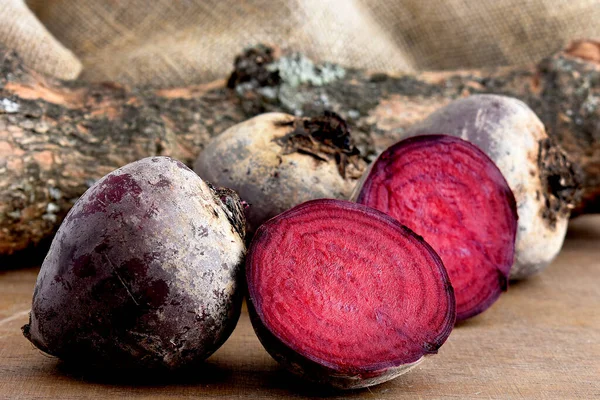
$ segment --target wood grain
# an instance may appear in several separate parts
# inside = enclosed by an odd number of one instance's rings
[[[127,376],[121,373],[100,373],[67,366],[35,349],[21,334],[20,327],[25,323],[37,272],[36,268],[0,272],[0,399],[93,398],[103,399],[122,398],[234,398],[253,399],[326,397],[330,398],[381,399],[453,398],[460,399],[589,399],[600,398],[600,216],[587,216],[572,221],[565,247],[556,261],[543,273],[527,281],[513,285],[490,310],[456,328],[437,356],[432,356],[411,373],[379,386],[355,392],[334,392],[299,381],[279,368],[263,349],[254,334],[245,311],[231,339],[212,357],[202,369],[172,376],[139,373]]]

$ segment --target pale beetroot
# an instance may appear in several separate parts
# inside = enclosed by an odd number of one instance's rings
[[[449,335],[455,320],[455,301],[452,287],[442,262],[434,250],[417,235],[388,216],[369,207],[345,201],[324,199],[306,202],[268,221],[258,229],[249,250],[246,264],[251,315],[254,328],[264,346],[274,358],[293,372],[314,381],[340,388],[360,388],[387,381],[413,368],[426,355],[435,353]]]
[[[281,113],[267,113],[255,117],[234,126],[211,140],[195,161],[194,169],[200,176],[216,185],[230,188],[236,191],[250,206],[247,210],[248,229],[251,234],[268,219],[305,201],[321,198],[347,199],[366,168],[366,164],[353,144],[349,130],[344,120],[332,112],[313,118],[303,118]]]
[[[463,320],[483,312],[496,301],[502,291],[506,289],[514,254],[517,217],[514,197],[502,174],[491,160],[475,146],[459,138],[441,135],[429,135],[410,138],[400,142],[384,151],[372,165],[357,190],[356,201],[385,212],[424,237],[441,257],[448,272],[456,293],[457,320]]]

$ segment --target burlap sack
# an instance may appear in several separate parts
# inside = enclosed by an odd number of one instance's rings
[[[158,1],[134,0],[123,2],[104,0],[89,2],[78,2],[70,0],[54,0],[32,5],[36,13],[52,33],[76,53],[85,65],[82,78],[93,80],[113,79],[124,82],[158,85],[179,85],[217,78],[231,70],[233,58],[245,47],[262,42],[292,48],[320,60],[324,59],[362,67],[406,69],[411,66],[361,3],[342,0],[291,0],[281,1],[259,0],[242,1],[234,0]]]
[[[0,46],[18,51],[26,63],[41,72],[64,79],[75,79],[81,70],[81,64],[76,57],[53,37],[25,4],[22,0],[0,0]]]
[[[219,0],[157,1],[137,0],[123,1],[29,0],[30,7],[53,35],[78,56],[84,66],[81,78],[91,80],[115,80],[131,84],[148,84],[156,86],[174,86],[201,82],[224,76],[230,71],[233,58],[243,47],[261,42],[271,43],[301,51],[318,60],[329,60],[348,66],[385,70],[432,69],[464,68],[532,62],[558,49],[574,38],[600,36],[600,2],[596,0],[284,0]],[[35,67],[44,67],[43,57],[27,57]],[[0,27],[7,16],[5,12],[0,14]]]

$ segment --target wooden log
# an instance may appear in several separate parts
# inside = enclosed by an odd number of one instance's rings
[[[135,160],[152,155],[170,155],[190,165],[208,140],[234,124],[264,111],[281,111],[299,115],[313,115],[326,110],[335,111],[347,120],[363,156],[368,160],[401,137],[404,129],[456,98],[477,93],[494,93],[517,97],[532,107],[546,125],[552,138],[566,150],[570,158],[584,171],[582,201],[576,206],[576,213],[600,212],[600,42],[580,41],[533,66],[464,71],[389,74],[350,69],[327,63],[316,65],[304,56],[262,46],[248,50],[236,59],[234,71],[229,80],[182,88],[156,89],[144,87],[128,88],[114,83],[92,84],[80,81],[61,81],[48,78],[26,68],[14,52],[0,50],[0,254],[10,254],[33,246],[52,235],[74,202],[94,181],[112,170]]]

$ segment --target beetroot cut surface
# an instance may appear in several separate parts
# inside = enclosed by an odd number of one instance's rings
[[[406,371],[427,354],[435,353],[449,335],[455,320],[455,303],[453,290],[444,266],[434,250],[410,230],[388,216],[374,209],[346,201],[324,199],[306,202],[271,219],[259,228],[250,247],[246,262],[251,314],[254,327],[262,343],[272,356],[294,372],[321,383],[343,388],[365,387],[386,381]]]
[[[507,287],[508,277],[513,262],[517,222],[517,215],[514,196],[502,174],[493,162],[475,146],[461,139],[444,135],[425,135],[404,140],[387,149],[373,164],[358,193],[357,202],[380,210],[393,217],[419,234],[435,249],[442,259],[455,289],[457,312],[457,320],[463,320],[479,314],[492,305]]]

